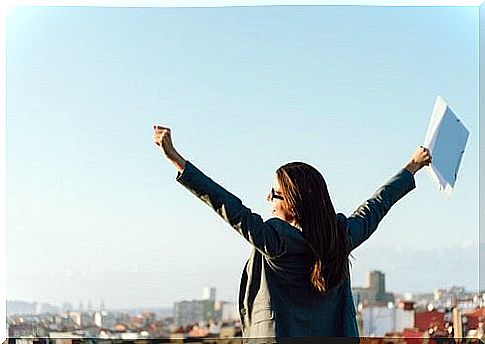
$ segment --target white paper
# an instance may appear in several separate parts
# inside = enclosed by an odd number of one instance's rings
[[[449,194],[454,186],[457,178],[458,172],[468,139],[469,135],[469,131],[457,117],[444,100],[438,95],[433,110],[424,143],[423,145],[429,149],[432,157],[432,162],[428,169],[429,174],[438,185],[439,189]]]

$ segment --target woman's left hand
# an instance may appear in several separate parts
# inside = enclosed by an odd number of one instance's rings
[[[408,163],[406,164],[405,168],[413,174],[414,174],[422,168],[422,167],[427,166],[431,164],[432,158],[429,149],[422,146],[419,146],[415,151],[412,156]]]

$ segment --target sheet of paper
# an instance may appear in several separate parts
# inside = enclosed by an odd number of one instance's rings
[[[444,100],[438,96],[431,117],[424,143],[423,145],[429,149],[432,157],[432,163],[428,169],[430,176],[435,180],[442,191],[449,193],[454,186],[457,178],[458,172],[468,139],[469,135],[469,131],[457,117]]]

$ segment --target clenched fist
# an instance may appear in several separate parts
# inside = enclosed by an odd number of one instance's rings
[[[173,145],[171,135],[171,131],[169,128],[157,125],[154,125],[153,128],[154,132],[153,135],[153,139],[155,144],[160,147],[160,149],[164,154],[166,158],[172,162],[179,171],[183,170],[185,166],[185,161],[175,149]]]
[[[154,133],[153,135],[154,143],[159,146],[167,158],[173,157],[174,153],[175,153],[175,149],[174,149],[171,137],[171,130],[168,128],[157,125],[153,125]]]

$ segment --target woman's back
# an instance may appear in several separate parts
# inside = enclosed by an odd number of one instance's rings
[[[279,337],[298,336],[342,336],[342,306],[345,296],[345,284],[334,288],[323,294],[317,291],[310,282],[310,272],[314,259],[311,251],[304,237],[298,229],[279,219],[274,218],[265,222],[278,234],[278,239],[282,247],[281,254],[274,256],[269,256],[254,248],[243,273],[240,294],[240,305],[247,305],[241,309],[245,335],[249,337],[260,337],[275,336]]]
[[[276,273],[272,270],[267,272],[268,288],[271,302],[271,306],[274,312],[275,330],[275,336],[280,337],[319,336],[343,336],[342,323],[342,307],[345,296],[345,289],[344,285],[332,288],[324,294],[320,293],[314,289],[308,281],[308,274],[301,279],[298,284],[295,280],[292,284],[286,282],[287,278],[281,278],[281,274]],[[251,330],[250,336],[257,336],[260,334]],[[253,326],[256,325],[253,321]]]

